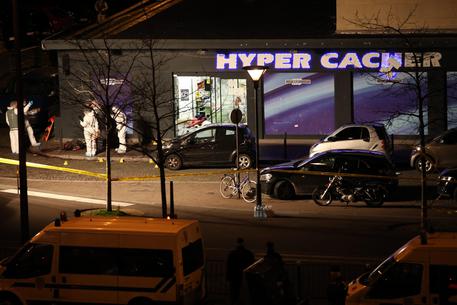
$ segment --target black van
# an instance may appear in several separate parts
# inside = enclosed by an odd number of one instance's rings
[[[165,165],[168,169],[177,170],[189,165],[198,166],[224,165],[231,166],[235,166],[236,156],[236,125],[228,123],[222,123],[218,124],[210,124],[197,129],[182,136],[176,138],[164,144],[164,148],[166,157],[165,161]],[[253,161],[255,154],[255,140],[250,129],[244,123],[239,126],[239,155],[238,159],[240,168],[249,168],[253,166]]]

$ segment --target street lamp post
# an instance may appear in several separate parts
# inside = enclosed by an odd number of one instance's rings
[[[258,91],[259,83],[268,68],[264,66],[245,66],[244,68],[249,74],[254,83],[255,95],[255,122],[256,144],[255,162],[256,168],[256,204],[254,212],[254,217],[259,218],[266,218],[266,214],[265,207],[262,203],[261,192],[260,176],[259,157],[259,118],[260,111],[259,110],[258,95]]]

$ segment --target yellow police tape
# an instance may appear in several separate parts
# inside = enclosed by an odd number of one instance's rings
[[[97,177],[97,178],[106,179],[106,174],[102,174],[83,170],[55,166],[36,163],[30,162],[26,162],[26,166],[29,167],[42,169],[51,170],[61,171],[66,172],[83,175]],[[12,165],[19,165],[19,161],[17,160],[12,159],[0,158],[0,163],[2,163]]]
[[[417,181],[422,179],[419,177],[414,177],[390,176],[346,173],[330,172],[307,171],[287,170],[272,170],[275,172],[282,173],[314,175],[325,176],[333,176],[338,175],[344,177],[360,177],[367,178],[411,180]],[[71,168],[48,165],[30,162],[26,162],[27,167],[67,172],[81,175],[90,176],[106,180],[106,174],[104,174]],[[177,173],[173,174],[167,173],[167,179],[175,177],[198,176],[221,175],[227,174],[255,172],[255,169],[245,169],[241,170],[231,169],[229,170],[225,169],[223,170],[215,170],[196,173],[197,172],[187,173]],[[111,181],[139,181],[160,179],[160,175],[151,175],[153,176],[131,177],[118,177],[120,178],[113,177]],[[0,163],[12,165],[19,165],[19,161],[14,159],[0,158]],[[437,180],[427,176],[427,181]]]

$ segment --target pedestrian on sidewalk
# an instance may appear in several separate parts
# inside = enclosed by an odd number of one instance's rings
[[[113,106],[112,109],[111,117],[115,120],[116,124],[117,135],[119,140],[119,146],[114,150],[119,154],[125,154],[127,146],[126,145],[126,137],[127,121],[127,117],[125,113],[119,108],[117,106]]]
[[[84,111],[84,116],[80,123],[83,128],[86,145],[86,150],[85,157],[92,157],[96,155],[96,141],[99,136],[100,132],[97,119],[95,115],[95,111],[90,105],[86,105]]]
[[[340,266],[331,266],[329,272],[329,282],[327,288],[327,297],[329,305],[344,305],[346,297],[347,291],[347,286],[341,273]]]
[[[244,243],[244,239],[240,237],[237,240],[237,244],[235,248],[229,254],[227,259],[226,272],[226,278],[229,284],[230,304],[238,304],[240,300],[241,289],[243,282],[243,271],[254,262],[255,258],[253,253],[249,250],[245,248]]]

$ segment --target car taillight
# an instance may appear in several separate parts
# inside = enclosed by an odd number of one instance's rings
[[[380,145],[383,150],[385,149],[385,141],[383,140],[381,140],[381,145]]]

